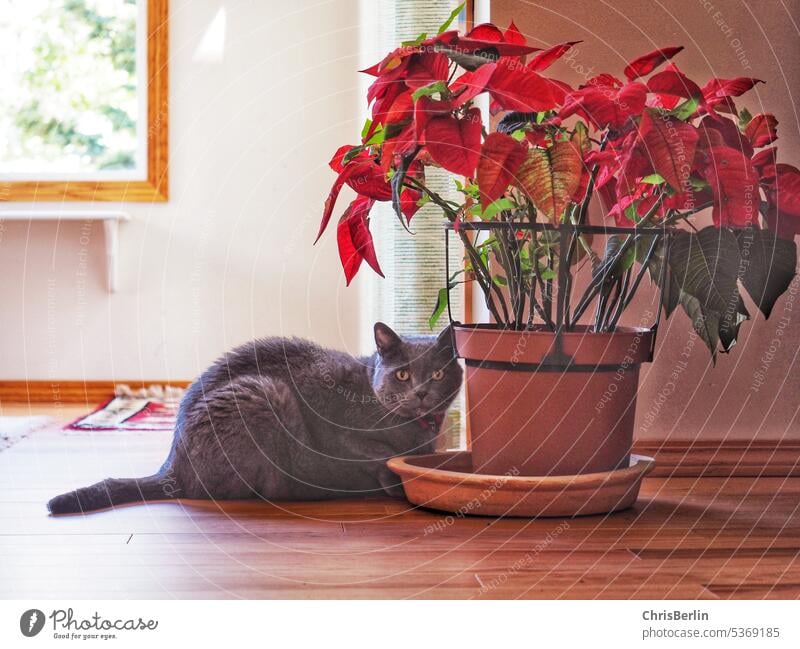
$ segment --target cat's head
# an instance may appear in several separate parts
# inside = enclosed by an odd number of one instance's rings
[[[373,388],[378,398],[387,408],[404,417],[412,419],[444,413],[458,394],[462,380],[462,370],[456,359],[449,327],[436,337],[415,336],[411,337],[400,337],[390,327],[379,321],[374,327],[375,340],[378,354],[378,361],[373,378]]]

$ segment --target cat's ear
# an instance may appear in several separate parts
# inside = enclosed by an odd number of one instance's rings
[[[452,356],[455,356],[455,350],[453,342],[452,326],[448,326],[439,333],[436,340],[435,346],[439,351],[447,353]]]
[[[398,349],[402,342],[399,336],[387,325],[381,322],[377,322],[374,326],[374,331],[375,341],[378,352],[382,355],[388,354]]]

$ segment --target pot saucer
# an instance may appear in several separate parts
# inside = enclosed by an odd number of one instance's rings
[[[467,450],[425,455],[397,457],[388,460],[388,468],[401,477],[407,499],[416,505],[463,515],[545,517],[566,517],[614,512],[631,506],[637,498],[642,478],[655,467],[654,458],[638,455],[630,455],[630,466],[612,471],[579,475],[540,476],[526,476],[477,474],[472,471],[472,456]]]

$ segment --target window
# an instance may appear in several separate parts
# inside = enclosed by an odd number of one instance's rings
[[[432,335],[429,320],[440,289],[445,285],[444,222],[441,212],[434,204],[425,205],[414,216],[411,223],[412,237],[398,222],[390,203],[379,202],[372,208],[370,222],[377,254],[386,279],[367,272],[361,284],[363,297],[362,318],[363,344],[366,349],[374,348],[371,325],[378,320],[385,321],[399,333],[407,335]],[[412,40],[422,32],[434,33],[462,0],[377,0],[362,3],[362,68],[373,64],[403,41]],[[444,446],[448,448],[462,447],[464,434],[460,414],[463,404],[463,397],[457,401],[443,430]],[[426,169],[426,182],[444,196],[458,198],[453,175],[441,169],[430,167]],[[454,319],[463,320],[464,291],[457,287],[450,293],[450,304]],[[462,263],[463,249],[457,238],[450,236],[451,273]],[[464,29],[467,11],[464,10],[453,28]],[[440,318],[436,328],[437,332],[447,324],[446,314]],[[369,78],[361,81],[368,84]]]
[[[4,63],[0,70],[0,155],[0,200],[36,201],[93,200],[134,201],[167,200],[167,0],[0,0],[0,55]]]

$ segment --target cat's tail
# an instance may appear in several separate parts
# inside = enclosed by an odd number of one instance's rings
[[[105,479],[95,484],[62,494],[51,499],[47,504],[48,509],[51,514],[65,514],[82,513],[111,507],[127,503],[171,499],[179,497],[181,489],[176,488],[175,480],[166,475],[159,473],[152,476],[135,479]]]

